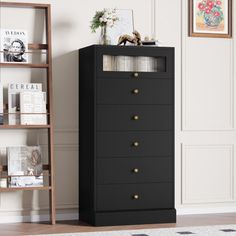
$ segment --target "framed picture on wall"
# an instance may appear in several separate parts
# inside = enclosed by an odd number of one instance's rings
[[[205,37],[226,38],[232,38],[232,0],[189,0],[189,36],[196,37]]]
[[[115,23],[113,27],[108,27],[107,32],[108,36],[110,39],[112,45],[117,45],[119,37],[120,36],[124,34],[127,34],[132,35],[132,34],[134,30],[134,26],[133,11],[132,9],[116,9],[116,14],[119,20]]]

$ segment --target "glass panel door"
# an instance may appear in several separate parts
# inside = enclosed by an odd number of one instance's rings
[[[153,57],[141,56],[128,56],[120,55],[116,56],[110,55],[103,55],[103,71],[110,71],[117,72],[115,71],[122,72],[166,72],[166,57],[162,56]]]

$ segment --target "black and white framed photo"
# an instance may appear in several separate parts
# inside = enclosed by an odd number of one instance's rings
[[[1,39],[0,46],[1,54],[0,61],[4,63],[27,63],[28,61],[28,56],[26,52],[28,51],[28,42],[27,31],[23,30],[7,29],[1,29]]]
[[[118,21],[116,21],[113,27],[108,27],[107,32],[109,38],[112,45],[117,45],[119,37],[124,34],[127,34],[132,35],[132,34],[134,30],[134,23],[133,10],[131,9],[116,9],[116,16],[118,17]]]

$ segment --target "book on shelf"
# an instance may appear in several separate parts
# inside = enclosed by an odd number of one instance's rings
[[[116,61],[116,71],[134,71],[135,63],[135,57],[129,56],[117,56],[115,57]]]
[[[43,186],[43,174],[42,176],[43,170],[41,150],[40,146],[13,146],[11,147],[7,147],[7,153],[8,171],[8,175],[11,176],[9,182],[9,187],[26,187]]]
[[[0,188],[7,188],[7,178],[5,177],[0,177]]]
[[[4,120],[3,107],[3,85],[0,81],[0,125],[3,125]]]
[[[4,63],[27,63],[28,61],[28,53],[27,55],[28,47],[28,38],[27,31],[23,30],[13,29],[1,29],[1,39],[0,37],[1,42],[0,46],[1,54],[0,61]]]
[[[113,69],[113,59],[112,61],[113,57],[114,56],[107,55],[103,55],[103,71],[112,71]]]
[[[42,90],[42,84],[40,83],[12,83],[8,84],[8,113],[9,113],[8,117],[8,121],[9,125],[15,125],[20,124],[20,115],[18,114],[16,114],[20,112],[20,93],[23,92],[41,92]]]
[[[26,176],[18,177],[20,176],[15,177],[15,176],[10,177],[9,183],[8,186],[11,187],[43,187],[43,177],[42,175],[40,176]]]
[[[21,112],[20,121],[21,125],[45,125],[47,124],[46,105],[46,92],[21,92],[20,95],[20,114]],[[31,113],[29,114],[22,114],[24,113]]]
[[[151,57],[138,56],[136,59],[136,70],[140,72],[154,72],[155,70],[154,66],[155,64],[155,58]]]

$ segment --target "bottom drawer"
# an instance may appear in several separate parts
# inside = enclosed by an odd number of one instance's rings
[[[127,210],[153,209],[166,209],[174,207],[174,187],[173,183],[151,183],[147,184],[130,184],[100,185],[97,186],[97,211],[104,211]]]

